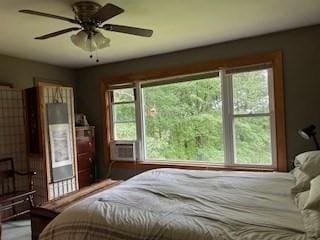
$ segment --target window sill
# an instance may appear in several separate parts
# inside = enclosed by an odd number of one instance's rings
[[[136,161],[138,162],[120,161],[115,161],[111,164],[113,168],[121,168],[134,169],[149,170],[159,168],[176,168],[180,169],[201,170],[206,170],[229,171],[248,171],[267,172],[271,172],[276,171],[273,167],[263,166],[241,166],[237,165],[231,166],[221,165],[205,164],[201,164],[189,163],[191,164],[182,163],[158,162],[152,161],[154,162]]]

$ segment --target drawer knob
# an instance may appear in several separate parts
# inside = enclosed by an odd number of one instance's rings
[[[92,158],[91,157],[88,159],[90,163],[92,162]]]

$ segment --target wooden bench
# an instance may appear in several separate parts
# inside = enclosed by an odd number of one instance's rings
[[[89,196],[113,187],[121,183],[121,181],[117,181],[109,179],[99,182],[87,187],[85,187],[78,191],[68,194],[61,198],[56,200],[51,201],[39,207],[33,208],[31,211],[31,222],[32,236],[32,240],[38,240],[40,234],[45,227],[59,214],[65,209],[75,203]]]

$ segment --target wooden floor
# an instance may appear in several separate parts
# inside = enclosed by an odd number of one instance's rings
[[[19,220],[15,221],[10,221],[3,223],[2,224],[2,235],[0,239],[3,240],[31,240],[31,224],[30,220]]]

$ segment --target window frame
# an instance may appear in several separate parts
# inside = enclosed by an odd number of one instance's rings
[[[237,73],[245,73],[253,71],[266,70],[268,71],[268,86],[269,108],[269,113],[234,113],[234,98],[233,100],[234,92],[232,75],[236,73],[227,73],[226,69],[220,71],[222,78],[223,101],[225,101],[223,115],[224,128],[225,140],[225,155],[226,153],[225,164],[227,165],[248,167],[269,168],[271,167],[275,169],[277,168],[277,154],[275,116],[275,109],[274,102],[275,104],[274,85],[274,77],[273,70],[272,66],[264,67],[260,69],[252,69],[245,68]],[[272,165],[244,164],[236,163],[236,158],[237,150],[236,152],[235,131],[235,119],[240,118],[253,118],[257,117],[270,117],[270,132]]]
[[[223,165],[225,166],[206,165],[194,163],[191,164],[170,162],[166,163],[162,162],[138,162],[134,163],[126,162],[115,162],[115,167],[129,168],[150,169],[160,167],[172,167],[196,169],[240,170],[267,171],[272,171],[274,170],[286,172],[288,169],[288,165],[286,157],[285,121],[284,110],[284,97],[283,80],[282,57],[282,53],[280,51],[269,53],[249,56],[226,60],[215,60],[201,64],[197,64],[166,69],[162,69],[162,70],[122,76],[118,76],[102,81],[103,102],[104,112],[104,128],[107,132],[104,136],[105,150],[105,158],[108,165],[110,162],[110,150],[109,146],[111,138],[110,137],[110,109],[110,104],[107,92],[113,84],[139,84],[143,81],[153,81],[157,79],[172,78],[183,75],[217,71],[221,69],[227,69],[266,63],[272,64],[274,84],[273,88],[274,96],[274,115],[276,130],[275,136],[276,142],[276,167],[272,167],[246,166],[242,165],[238,166],[232,165],[233,166]],[[141,109],[140,105],[140,112],[144,112]]]
[[[110,122],[110,127],[111,125],[110,131],[110,135],[112,140],[115,141],[127,141],[127,140],[131,141],[131,139],[115,139],[115,124],[120,123],[135,123],[137,126],[137,113],[136,109],[137,101],[136,88],[133,86],[122,86],[124,87],[113,88],[109,90],[110,110],[110,117],[111,115]],[[124,122],[119,121],[115,121],[115,118],[113,112],[115,106],[124,105],[126,104],[133,104],[135,108],[135,117],[134,121],[122,121]],[[113,91],[116,90],[120,90],[123,89],[132,89],[133,91],[133,95],[134,99],[131,101],[115,102],[114,100]],[[138,139],[138,134],[137,136],[138,130],[136,126],[136,136]]]

